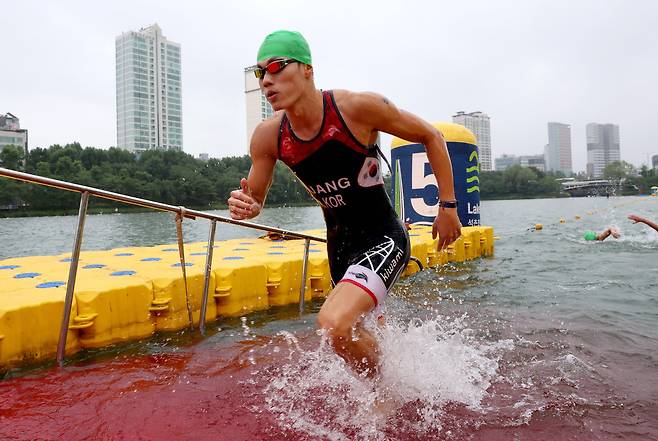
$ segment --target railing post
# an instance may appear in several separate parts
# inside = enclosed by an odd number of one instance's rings
[[[305,305],[305,298],[306,278],[308,266],[309,247],[310,243],[310,239],[306,238],[304,245],[304,255],[300,293],[299,307],[300,315],[304,313]]]
[[[186,268],[183,233],[182,224],[185,215],[186,209],[181,206],[175,216],[175,220],[179,253],[180,265],[181,265],[185,292],[185,297],[190,329],[193,330],[193,316],[192,307],[191,308],[186,272]]]
[[[200,321],[199,328],[201,335],[205,335],[205,325],[206,311],[209,294],[209,286],[212,264],[214,243],[216,228],[216,220],[212,220],[208,240],[208,245],[206,259],[205,273],[204,288],[200,313]]]
[[[64,357],[66,344],[71,311],[78,265],[87,209],[89,197],[89,192],[83,192],[81,196],[78,219],[78,226],[74,242],[71,259],[65,299],[57,351],[57,363],[62,368]]]

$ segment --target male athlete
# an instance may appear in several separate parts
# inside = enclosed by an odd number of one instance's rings
[[[241,180],[239,190],[232,191],[228,202],[231,218],[240,220],[256,217],[261,211],[271,184],[276,161],[281,160],[291,169],[322,208],[327,228],[327,245],[333,288],[319,312],[318,325],[327,332],[334,350],[361,375],[374,376],[378,371],[379,355],[376,341],[362,326],[363,316],[381,305],[411,256],[407,230],[396,214],[385,191],[375,143],[379,130],[424,145],[439,186],[440,208],[433,225],[433,236],[439,235],[439,248],[444,248],[459,237],[461,225],[457,215],[451,164],[445,142],[440,132],[415,115],[399,109],[382,96],[374,93],[357,93],[344,90],[322,91],[315,88],[310,48],[301,33],[281,30],[268,35],[260,46],[255,73],[263,93],[276,112],[274,116],[258,125],[252,136],[250,150],[252,164],[248,177]]]

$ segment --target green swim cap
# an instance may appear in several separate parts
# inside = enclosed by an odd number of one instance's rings
[[[259,49],[257,56],[257,62],[269,59],[275,57],[284,57],[296,60],[302,63],[310,65],[312,62],[310,49],[308,44],[304,37],[297,31],[279,30],[271,33],[265,38]]]
[[[587,242],[588,241],[596,240],[597,236],[597,235],[595,232],[591,231],[586,231],[584,234],[584,238]]]

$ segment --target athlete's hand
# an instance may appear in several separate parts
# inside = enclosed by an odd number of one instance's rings
[[[461,234],[461,228],[462,226],[458,217],[456,208],[439,208],[439,212],[433,224],[432,233],[433,238],[439,237],[438,249],[442,250],[459,238]]]
[[[258,215],[261,210],[261,206],[252,196],[249,188],[247,179],[242,178],[240,184],[241,188],[237,190],[233,190],[228,201],[229,212],[232,219],[239,220],[249,219]]]
[[[630,215],[628,215],[628,219],[632,221],[635,224],[639,222],[644,223],[645,221],[645,219],[639,216],[632,214]]]

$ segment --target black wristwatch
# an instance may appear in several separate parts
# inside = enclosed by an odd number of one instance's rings
[[[457,208],[458,205],[457,200],[440,200],[439,203],[439,207],[444,208]]]

